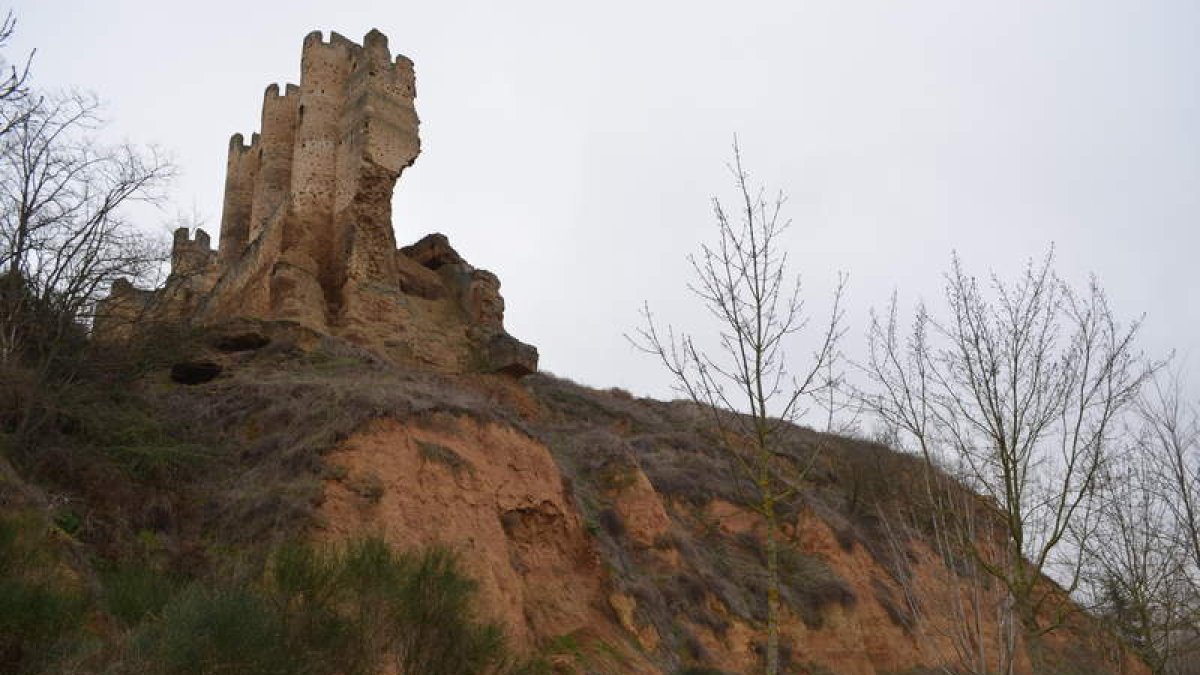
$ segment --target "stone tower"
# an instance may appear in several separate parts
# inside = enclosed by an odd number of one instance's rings
[[[219,262],[229,270],[218,283],[242,287],[236,302],[259,315],[294,320],[320,329],[337,324],[354,305],[345,286],[385,282],[396,275],[390,201],[394,183],[419,154],[418,120],[414,107],[415,88],[412,62],[401,55],[392,60],[386,36],[373,29],[359,46],[334,32],[326,42],[318,31],[308,35],[303,42],[300,86],[267,87],[262,108],[261,133],[252,135],[248,146],[239,133],[230,142],[220,240]],[[242,278],[248,274],[259,278],[248,284]],[[213,306],[209,311],[225,311],[229,308]]]
[[[213,255],[201,230],[192,241],[186,232],[176,234],[172,273],[165,288],[148,295],[122,286],[104,306],[110,316],[122,315],[129,303],[156,305],[148,312],[161,318],[180,317],[201,326],[233,318],[294,321],[309,328],[354,340],[397,361],[416,361],[449,371],[497,370],[519,375],[536,369],[536,350],[505,334],[498,278],[468,265],[440,234],[398,251],[391,216],[391,195],[397,180],[420,154],[413,65],[407,57],[391,54],[386,36],[372,29],[359,45],[334,32],[326,42],[320,32],[310,33],[303,41],[300,85],[268,86],[263,100],[260,133],[230,139],[218,252]],[[106,320],[97,320],[97,334],[104,333]]]

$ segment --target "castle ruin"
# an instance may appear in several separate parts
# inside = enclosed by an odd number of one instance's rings
[[[415,362],[452,372],[504,372],[520,376],[536,370],[537,350],[508,336],[503,327],[503,306],[497,276],[466,264],[442,234],[431,235],[398,250],[392,224],[391,197],[396,181],[420,154],[413,63],[401,54],[392,59],[386,36],[372,29],[359,45],[334,32],[326,42],[320,32],[310,33],[303,41],[300,85],[268,86],[263,102],[260,133],[253,134],[248,144],[240,133],[230,139],[218,251],[213,252],[208,233],[176,230],[169,278],[163,288],[144,292],[125,282],[114,284],[111,296],[102,302],[96,323],[97,336],[127,334],[141,321],[162,321],[207,326],[237,318],[289,321],[361,344],[396,362]]]

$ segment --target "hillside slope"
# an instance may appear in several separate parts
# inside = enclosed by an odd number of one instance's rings
[[[349,343],[283,322],[242,322],[192,336],[175,353],[153,355],[127,386],[102,389],[35,454],[13,462],[24,479],[8,474],[0,509],[47,518],[59,543],[53,545],[67,576],[84,589],[103,585],[102,569],[135,558],[191,579],[219,573],[231,560],[262,560],[272,546],[298,536],[326,543],[377,535],[399,550],[441,543],[459,552],[466,569],[479,583],[483,616],[500,622],[519,651],[541,655],[561,673],[674,673],[693,666],[751,673],[758,666],[766,611],[762,536],[748,487],[739,484],[707,435],[703,417],[692,404],[637,399],[619,390],[599,391],[542,373],[518,381],[498,375],[442,374],[394,366]],[[913,459],[876,444],[794,428],[787,449],[797,467],[810,466],[785,514],[783,660],[789,673],[921,673],[960,666],[957,638],[964,598],[980,589],[962,570],[953,570],[931,544],[915,489],[920,467]],[[1076,612],[1051,643],[1058,673],[1146,672],[1086,615]],[[104,640],[117,629],[96,609],[92,633]],[[1000,636],[994,616],[982,616],[980,635]]]

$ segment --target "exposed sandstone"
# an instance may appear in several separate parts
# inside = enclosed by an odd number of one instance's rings
[[[481,361],[481,369],[487,372],[505,373],[518,378],[536,372],[537,353],[535,348],[519,341],[506,333],[495,330],[484,330],[473,332],[474,342],[478,345]]]
[[[406,257],[431,270],[436,270],[447,264],[464,264],[465,262],[458,253],[449,243],[448,238],[440,233],[433,233],[426,236],[417,242],[400,250]]]
[[[344,442],[327,457],[337,469],[327,483],[319,514],[321,536],[334,542],[366,533],[381,535],[399,547],[444,544],[461,553],[471,575],[480,582],[485,615],[504,624],[521,650],[549,644],[564,636],[585,634],[624,653],[621,668],[605,672],[673,672],[659,665],[672,659],[665,633],[650,620],[639,594],[615,588],[603,569],[614,562],[601,556],[548,448],[524,432],[500,422],[482,422],[466,416],[439,413],[418,422],[377,421]],[[851,601],[822,605],[816,622],[784,607],[780,634],[791,653],[791,672],[806,672],[806,664],[849,675],[920,671],[956,662],[953,609],[972,590],[924,543],[913,539],[906,544],[910,589],[921,605],[921,620],[907,625],[897,617],[905,612],[906,592],[876,556],[860,545],[846,546],[820,514],[805,510],[785,526],[785,533],[805,554],[824,560],[845,585]],[[718,499],[699,509],[664,499],[640,468],[605,468],[606,491],[625,528],[626,554],[642,561],[645,583],[693,573],[696,553],[676,550],[668,533],[678,528],[715,527],[728,539],[763,538],[761,519],[745,507]],[[764,627],[727,607],[712,590],[699,585],[705,607],[725,624],[719,631],[686,611],[672,619],[695,637],[705,663],[731,673],[758,671]],[[983,635],[1000,635],[994,616],[982,616]],[[1121,672],[1146,672],[1135,660],[1126,657]],[[1016,673],[1031,672],[1022,651]],[[1087,628],[1072,632],[1072,640],[1086,639]],[[1100,634],[1095,651],[1112,647]],[[564,664],[562,672],[579,672]]]
[[[692,664],[720,668],[729,673],[760,671],[765,618],[763,524],[707,445],[711,439],[686,405],[635,399],[620,391],[595,391],[539,374],[520,382],[487,374],[448,375],[384,364],[365,349],[293,323],[245,321],[200,333],[188,357],[209,360],[225,368],[213,383],[196,387],[170,386],[154,378],[171,396],[163,405],[221,430],[242,458],[243,476],[215,503],[214,526],[245,522],[243,537],[316,524],[315,537],[326,542],[378,534],[401,550],[437,543],[458,551],[481,586],[483,615],[500,621],[519,647],[547,653],[562,673],[675,673]],[[804,485],[803,497],[781,512],[786,547],[781,642],[791,664],[782,672],[929,672],[958,662],[952,637],[972,588],[959,566],[945,562],[930,546],[904,496],[882,498],[860,511],[846,510],[848,496],[859,491],[838,472],[813,471],[818,480]],[[1103,628],[1080,613],[1078,627],[1053,636],[1055,653],[1082,665],[1079,672],[1146,673]],[[833,467],[871,446],[848,440],[829,444],[822,457]],[[895,540],[863,517],[894,512]],[[994,615],[986,611],[982,633],[990,639],[999,632]],[[903,477],[909,464],[894,457],[887,475]],[[320,471],[317,495],[309,469]],[[1029,673],[1024,658],[1015,672]]]
[[[502,622],[518,646],[528,648],[537,640],[604,625],[601,565],[549,452],[539,443],[512,428],[446,416],[423,426],[381,420],[346,441],[328,457],[332,464],[342,468],[347,478],[329,483],[319,514],[325,536],[334,540],[365,533],[379,534],[402,547],[438,543],[458,549],[471,575],[478,580],[487,615]],[[370,475],[381,488],[375,499],[364,498],[352,488],[355,478]]]
[[[614,499],[616,511],[624,523],[631,541],[643,547],[651,548],[668,535],[671,523],[662,500],[644,473],[639,468],[634,468],[631,473],[631,478],[629,484],[617,492]]]
[[[635,600],[629,596],[619,592],[615,592],[609,595],[609,604],[616,616],[621,627],[635,636],[640,646],[644,649],[651,652],[657,649],[660,643],[660,638],[654,626],[640,624],[636,616],[637,604]]]

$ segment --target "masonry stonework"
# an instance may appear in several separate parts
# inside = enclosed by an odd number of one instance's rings
[[[431,235],[398,251],[392,224],[391,196],[396,182],[420,153],[413,63],[401,54],[392,58],[385,35],[372,29],[359,45],[334,32],[326,41],[320,32],[310,33],[303,41],[300,85],[270,85],[264,94],[260,133],[230,139],[218,252],[211,251],[208,233],[198,229],[193,239],[185,229],[175,233],[170,277],[163,288],[147,292],[122,282],[102,304],[96,324],[97,337],[123,337],[135,333],[138,322],[164,321],[206,326],[238,318],[291,321],[362,344],[397,362],[417,362],[450,372],[495,371],[520,376],[536,370],[537,351],[505,333],[498,277],[465,263],[443,235]]]

